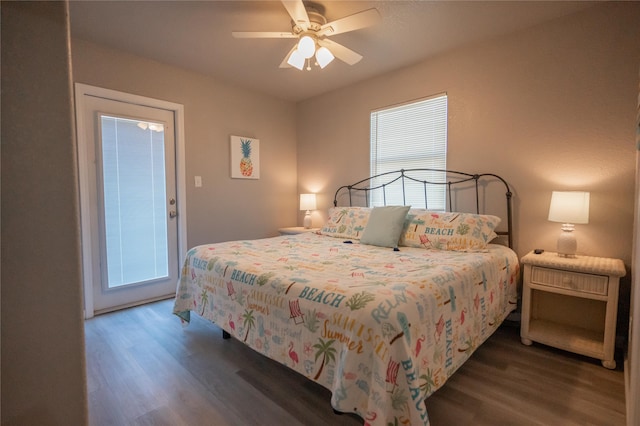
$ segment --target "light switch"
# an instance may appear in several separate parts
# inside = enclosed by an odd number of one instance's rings
[[[200,176],[195,176],[195,187],[202,187],[202,177]]]

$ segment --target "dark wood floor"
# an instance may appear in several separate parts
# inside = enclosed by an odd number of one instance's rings
[[[167,300],[95,317],[85,323],[88,378],[89,411],[91,425],[336,425],[362,425],[362,420],[353,415],[335,415],[330,405],[330,392],[286,368],[255,353],[234,339],[222,340],[220,328],[194,315],[190,325],[183,328],[178,318],[171,314],[172,300]],[[624,425],[624,379],[622,370],[611,371],[604,368],[596,361],[539,345],[525,346],[519,342],[518,327],[504,324],[444,386],[428,399],[427,406],[432,426],[476,425]]]

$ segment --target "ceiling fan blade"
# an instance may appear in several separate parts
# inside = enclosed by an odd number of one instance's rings
[[[233,31],[232,34],[234,38],[297,38],[297,35],[290,32],[251,32],[237,31]]]
[[[361,55],[350,49],[342,45],[331,40],[325,38],[317,41],[319,45],[325,47],[330,50],[333,55],[337,58],[350,65],[354,65],[362,59],[362,55]]]
[[[281,0],[284,6],[291,17],[295,24],[301,27],[304,32],[309,28],[310,23],[308,15],[302,0]]]
[[[282,62],[279,66],[279,68],[291,68],[291,65],[289,65],[288,60],[291,55],[297,48],[297,44],[294,44],[293,48],[290,50],[284,58]]]
[[[377,24],[382,19],[376,8],[372,8],[322,25],[317,34],[321,36],[324,35],[329,36],[356,30]]]

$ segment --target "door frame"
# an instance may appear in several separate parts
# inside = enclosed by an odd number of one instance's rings
[[[635,426],[640,424],[640,374],[640,268],[640,85],[639,83],[636,116],[636,158],[635,191],[634,218],[631,269],[631,291],[628,346],[625,355],[624,366],[627,424],[629,426]]]
[[[91,201],[89,180],[91,165],[94,159],[88,158],[88,145],[94,142],[87,140],[85,122],[86,118],[84,96],[93,96],[123,102],[172,111],[174,115],[176,160],[176,191],[178,218],[178,271],[185,259],[187,249],[186,190],[186,170],[184,124],[184,106],[180,104],[79,83],[75,83],[75,98],[78,166],[78,175],[80,194],[80,211],[83,287],[84,311],[84,318],[88,319],[94,317],[93,288],[93,281],[101,278],[100,271],[94,271],[93,262],[94,253],[92,248],[91,221],[90,217]]]

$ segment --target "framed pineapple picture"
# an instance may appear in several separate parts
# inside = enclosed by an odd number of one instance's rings
[[[245,179],[260,179],[259,149],[259,140],[253,138],[237,136],[230,136],[231,177]]]

